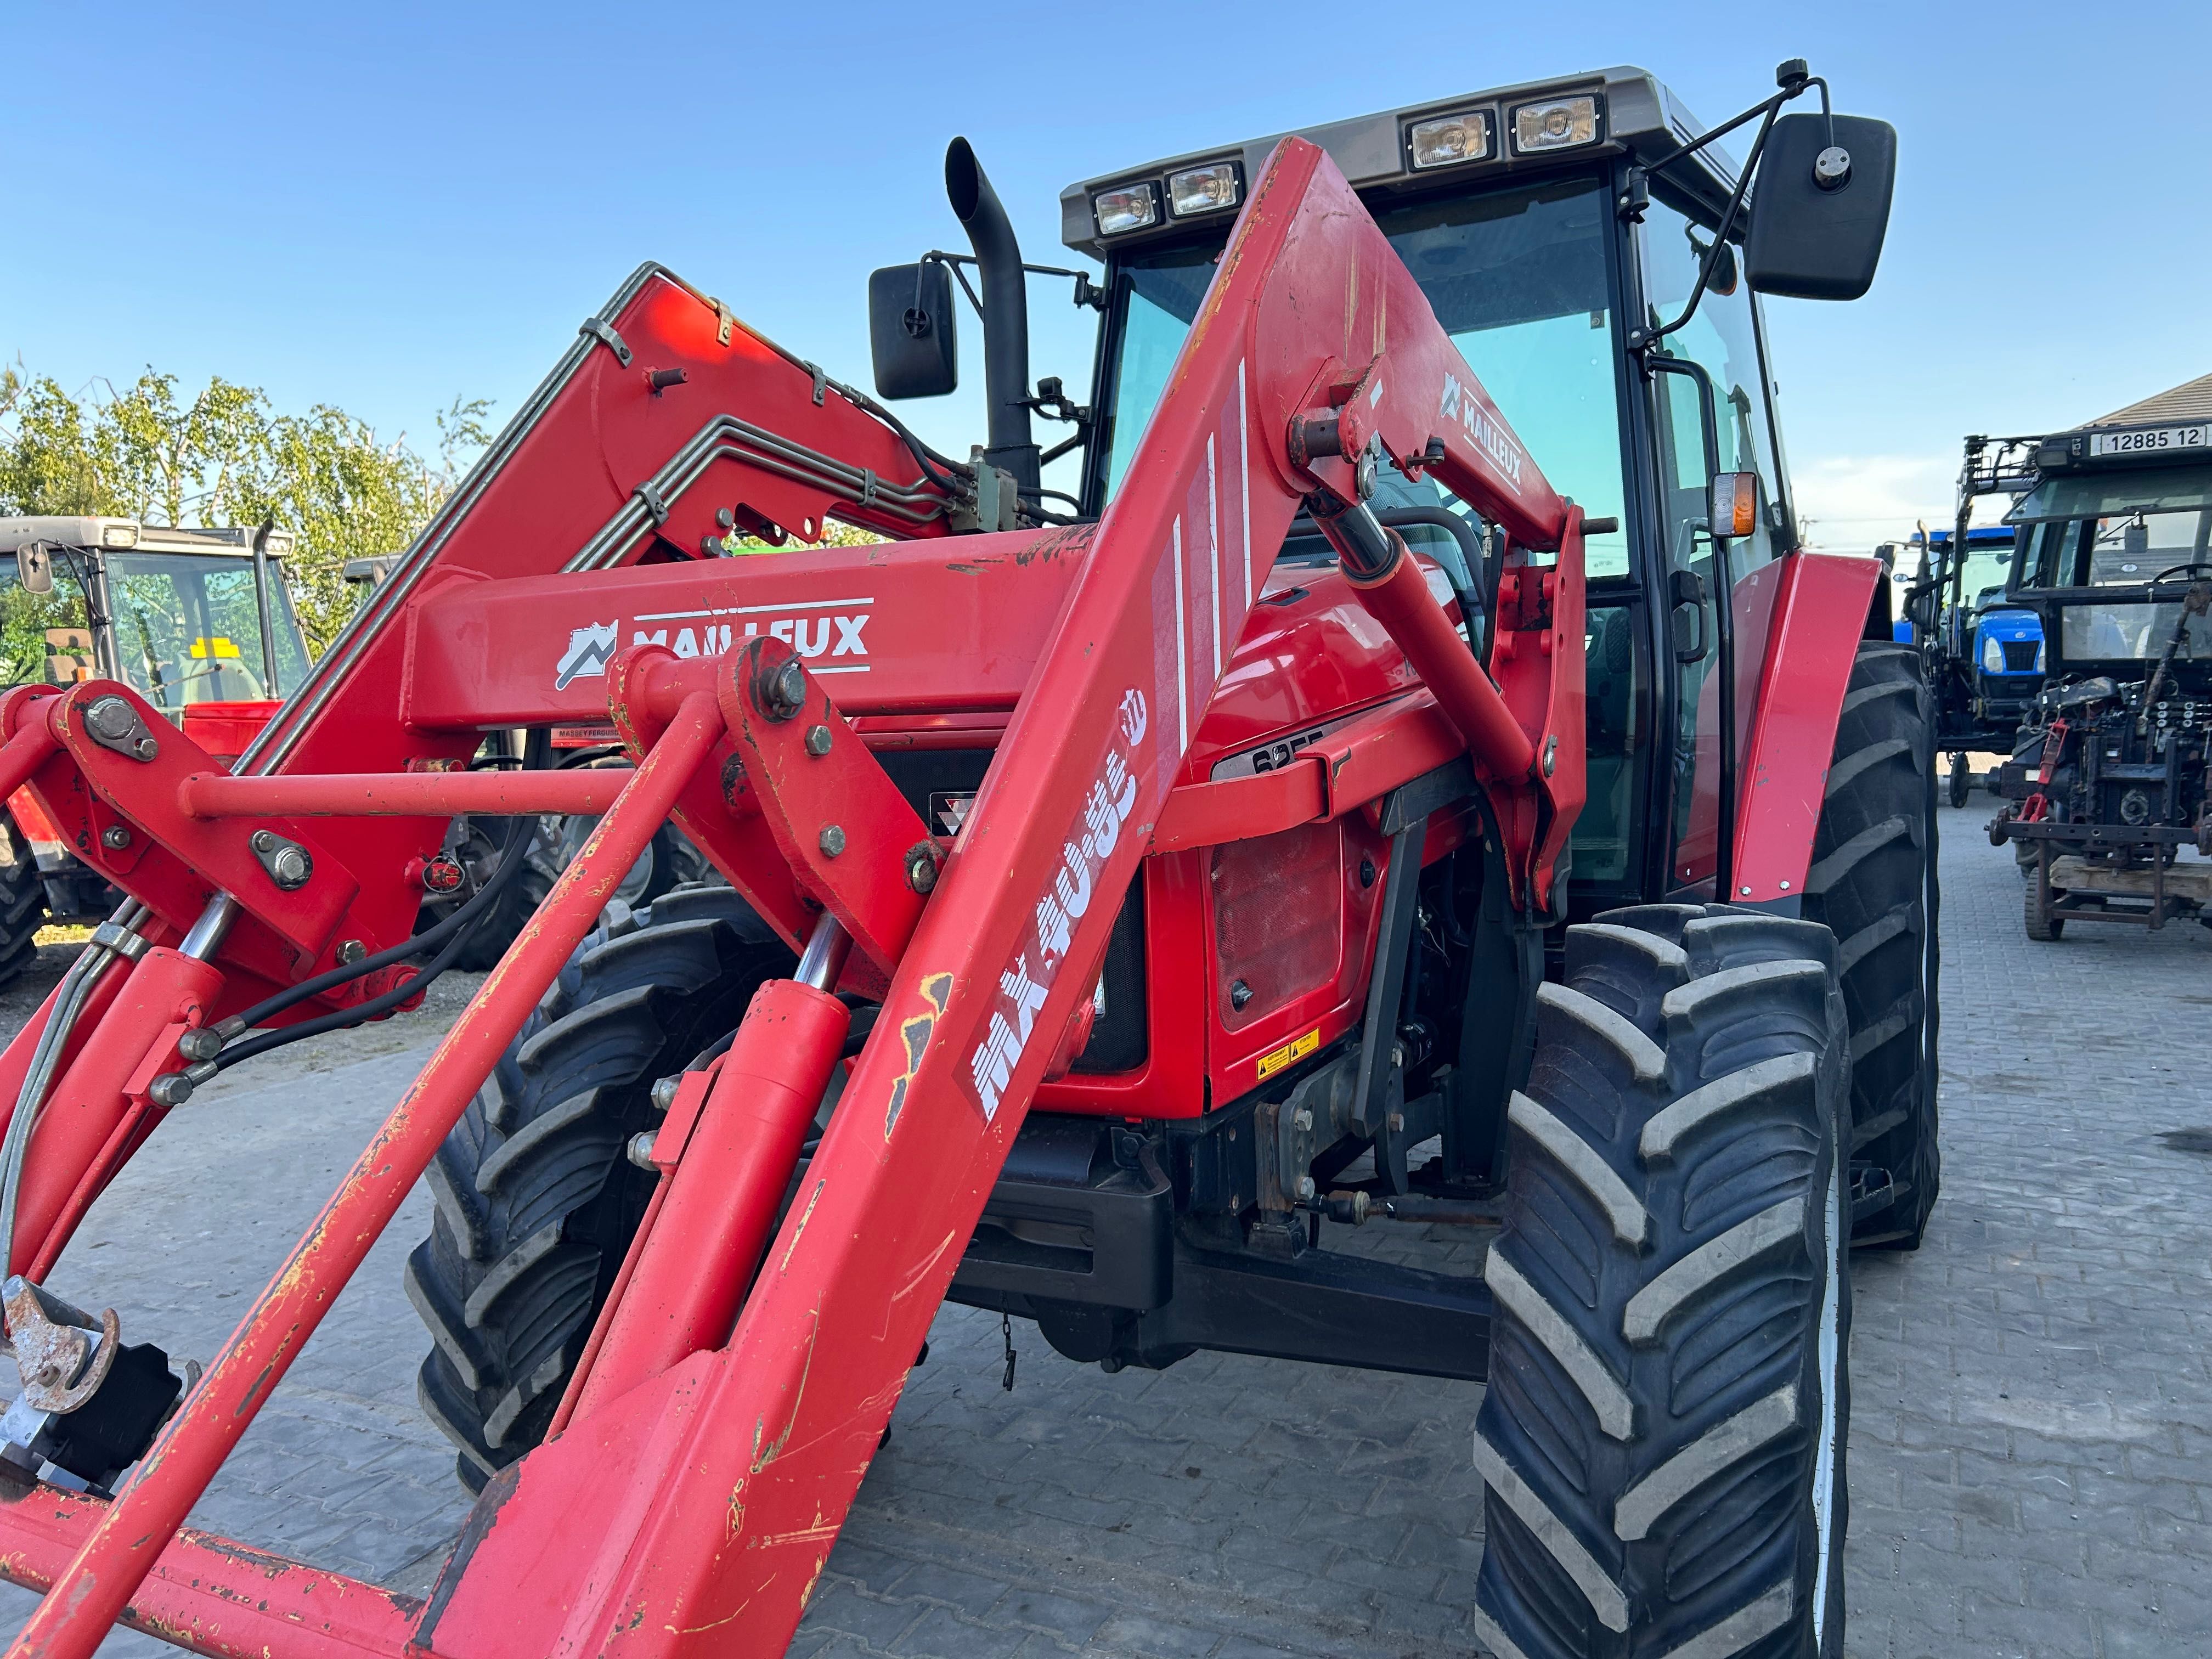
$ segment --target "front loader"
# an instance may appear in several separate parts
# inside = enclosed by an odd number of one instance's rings
[[[1118,1370],[1214,1348],[1491,1382],[1470,1444],[1491,1501],[1471,1640],[1502,1656],[1841,1653],[1850,1243],[1915,1244],[1934,1196],[1933,800],[1925,693],[1876,602],[1878,564],[1796,550],[1753,291],[1853,298],[1873,277],[1894,167],[1889,128],[1828,112],[1826,87],[1791,62],[1771,99],[1707,134],[1640,70],[1572,76],[1178,158],[1071,190],[1068,240],[1106,265],[1092,406],[1029,381],[1020,249],[965,143],[947,156],[949,194],[976,251],[876,273],[871,313],[884,397],[951,391],[954,285],[977,266],[990,428],[964,464],[656,265],[618,291],[235,769],[224,769],[120,683],[17,689],[0,708],[0,793],[27,784],[130,897],[3,1060],[7,1313],[25,1390],[1,1426],[0,1572],[48,1592],[13,1652],[82,1659],[118,1619],[209,1655],[775,1654],[797,1626],[938,1309],[947,1296],[1030,1320],[1061,1352]],[[207,1079],[291,1040],[404,1009],[499,900],[498,881],[413,939],[421,873],[456,814],[599,822],[221,1354],[185,1389],[160,1352],[48,1285],[85,1206]],[[433,1335],[421,1389],[478,1502],[426,1601],[179,1528],[418,1178],[437,1205],[407,1285]],[[1443,1220],[1489,1239],[1480,1275],[1429,1273],[1323,1248],[1341,1228]],[[671,817],[727,881],[611,908],[617,884]],[[610,720],[630,769],[552,767],[553,728]],[[1046,489],[1036,414],[1074,422],[1080,489]],[[519,769],[468,769],[485,732],[530,732]],[[888,539],[810,553],[832,517]],[[732,532],[793,546],[776,558],[722,557]],[[1749,129],[1741,171],[1713,141]]]

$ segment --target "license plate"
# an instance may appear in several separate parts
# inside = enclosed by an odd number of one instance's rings
[[[2091,457],[2154,453],[2193,450],[2212,449],[2212,422],[2130,431],[2100,432],[2091,434]]]

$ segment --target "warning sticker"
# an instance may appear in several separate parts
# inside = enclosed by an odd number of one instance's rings
[[[1264,1080],[1315,1052],[1319,1045],[1319,1028],[1315,1028],[1261,1058],[1257,1064],[1257,1079]]]

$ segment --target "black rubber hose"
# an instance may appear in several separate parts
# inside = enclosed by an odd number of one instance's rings
[[[501,876],[527,857],[530,838],[535,832],[533,817],[519,817],[501,851],[499,867],[491,880],[441,921],[380,952],[339,966],[291,986],[222,1023],[233,1031],[242,1032],[305,1000],[379,969],[408,961],[441,946],[456,933],[464,931],[488,908],[495,888],[504,889]],[[525,769],[545,769],[542,763],[550,754],[550,734],[532,732],[521,763]]]
[[[254,1056],[306,1038],[362,1024],[393,1009],[422,992],[451,966],[468,940],[471,928],[456,931],[422,971],[382,994],[362,1003],[278,1029],[257,1032],[231,1042],[213,1060],[218,1073]],[[508,847],[503,849],[500,867],[475,897],[490,903],[527,861],[520,854],[527,838],[511,833]],[[418,952],[430,934],[426,933],[410,942]],[[530,819],[519,820],[517,830],[530,830]],[[450,922],[464,915],[459,910]]]

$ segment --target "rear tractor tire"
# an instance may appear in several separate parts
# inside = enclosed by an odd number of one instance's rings
[[[1941,1188],[1937,1106],[1940,960],[1937,933],[1940,897],[1932,710],[1915,653],[1884,643],[1859,648],[1843,702],[1801,910],[1833,933],[1850,1033],[1850,1152],[1859,1181],[1875,1192],[1886,1182],[1895,1196],[1856,1221],[1854,1243],[1904,1250],[1918,1248]]]
[[[436,1156],[427,1176],[436,1205],[432,1233],[410,1256],[404,1285],[434,1342],[419,1373],[418,1396],[427,1414],[457,1445],[459,1478],[472,1492],[542,1440],[648,1200],[656,1178],[624,1156],[630,1136],[658,1122],[649,1091],[737,1025],[757,986],[793,968],[793,955],[726,886],[686,889],[587,936]]]
[[[1842,1655],[1848,1410],[1848,1036],[1832,935],[1820,925],[1753,912],[1657,904],[1612,914],[1567,931],[1565,983],[1542,988],[1528,1089],[1510,1101],[1511,1163],[1504,1224],[1485,1269],[1496,1306],[1490,1381],[1477,1420],[1474,1457],[1486,1485],[1486,1547],[1476,1586],[1475,1633],[1501,1659],[1638,1659],[1674,1654],[1828,1659]]]

